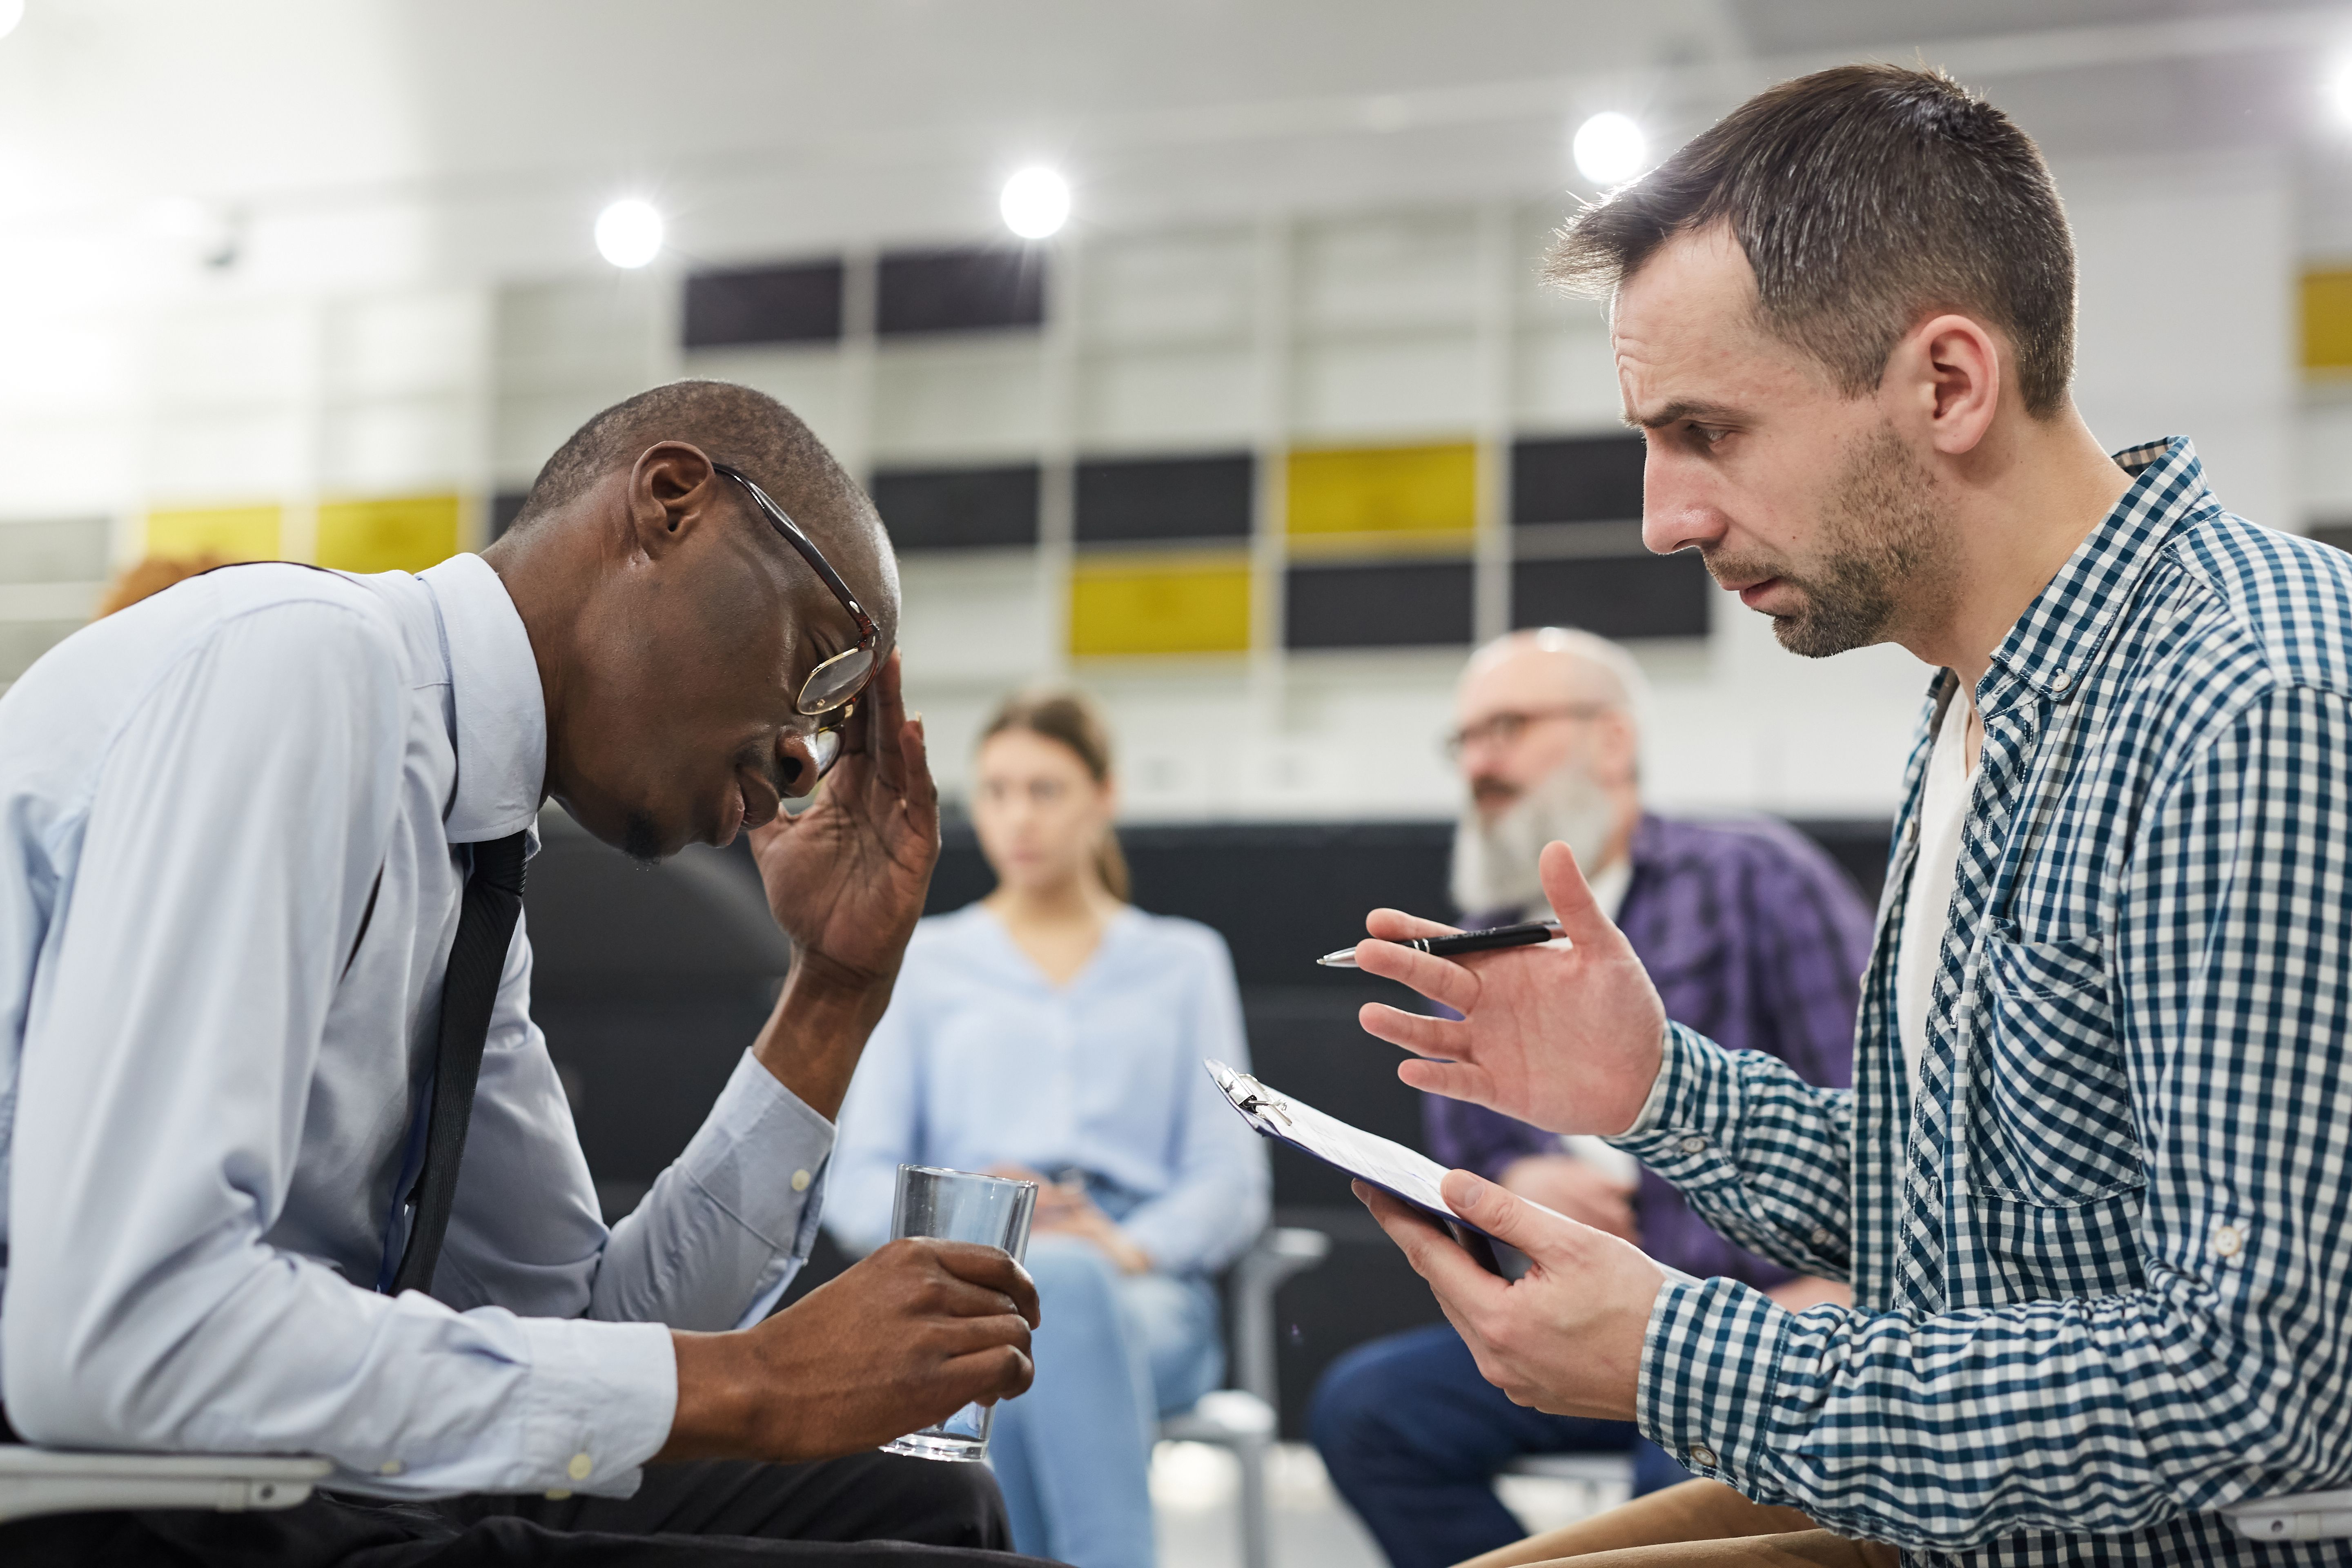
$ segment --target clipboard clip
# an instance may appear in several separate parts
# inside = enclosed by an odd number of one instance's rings
[[[1254,1121],[1276,1118],[1286,1126],[1295,1128],[1297,1123],[1286,1102],[1249,1074],[1239,1072],[1221,1062],[1211,1060],[1206,1063],[1213,1077],[1238,1110]]]

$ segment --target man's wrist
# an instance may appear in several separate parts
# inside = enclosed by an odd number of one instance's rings
[[[891,981],[857,975],[816,955],[797,952],[774,1007],[752,1050],[761,1066],[819,1115],[834,1121],[867,1037],[887,1007]]]
[[[1662,1036],[1658,1064],[1643,1102],[1627,1127],[1612,1138],[1630,1138],[1655,1131],[1661,1122],[1667,1091],[1668,1070],[1673,1047],[1673,1031],[1671,1024]]]
[[[751,1450],[746,1416],[753,1403],[744,1398],[737,1361],[742,1351],[737,1335],[673,1331],[671,1338],[677,1360],[677,1402],[668,1440],[655,1457],[656,1462],[743,1456]]]

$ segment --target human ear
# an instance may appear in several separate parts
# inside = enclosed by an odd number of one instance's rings
[[[1885,386],[1896,393],[1898,408],[1916,422],[1921,433],[1937,451],[1955,458],[1975,450],[1990,431],[2001,399],[2003,367],[2000,343],[1981,323],[1965,315],[1946,312],[1923,322],[1907,334],[1890,359]]]
[[[720,479],[710,459],[699,447],[683,441],[661,441],[642,452],[629,476],[625,500],[637,549],[656,559],[698,528],[714,505]]]

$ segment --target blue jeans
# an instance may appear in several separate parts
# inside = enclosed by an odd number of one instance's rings
[[[997,1406],[989,1454],[1004,1497],[1015,1551],[1087,1568],[1152,1568],[1156,1552],[1147,1476],[1159,1416],[1187,1407],[1217,1384],[1223,1368],[1217,1297],[1206,1279],[1157,1274],[1126,1276],[1094,1245],[1074,1237],[1047,1236],[1031,1241],[1025,1262],[1039,1291],[1042,1323],[1034,1339],[1034,1380],[1029,1393]]]
[[[1310,1434],[1335,1486],[1373,1533],[1394,1568],[1443,1568],[1521,1539],[1526,1531],[1495,1495],[1492,1479],[1506,1463],[1525,1454],[1630,1452],[1635,1495],[1690,1479],[1679,1463],[1627,1423],[1552,1415],[1516,1405],[1480,1375],[1471,1353],[1450,1325],[1440,1324],[1368,1342],[1335,1361],[1316,1387],[1309,1411]]]

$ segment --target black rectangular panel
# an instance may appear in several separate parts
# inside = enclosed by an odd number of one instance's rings
[[[2320,542],[2352,552],[2352,521],[2335,521],[2315,522],[2308,529],[2309,536]]]
[[[1712,583],[1696,550],[1665,556],[1650,555],[1518,561],[1513,567],[1511,614],[1514,629],[1549,625],[1579,628],[1612,638],[1700,637],[1708,635]]]
[[[887,253],[879,260],[877,331],[889,335],[1037,326],[1045,320],[1045,258],[1041,252],[1012,247],[969,248]]]
[[[1036,464],[998,467],[879,471],[874,477],[870,492],[896,548],[904,551],[1034,545],[1038,538],[1040,476]]]
[[[1641,518],[1645,446],[1640,436],[1631,434],[1520,440],[1512,448],[1511,521],[1516,524],[1637,521]]]
[[[1245,538],[1250,534],[1256,466],[1249,454],[1181,458],[1082,460],[1076,469],[1075,534],[1080,542]]]
[[[1467,644],[1472,634],[1472,568],[1467,562],[1415,560],[1369,564],[1292,566],[1286,579],[1286,645],[1292,648],[1332,648]]]
[[[812,262],[695,273],[687,278],[684,313],[684,344],[688,348],[835,340],[842,333],[844,264],[837,258]]]

